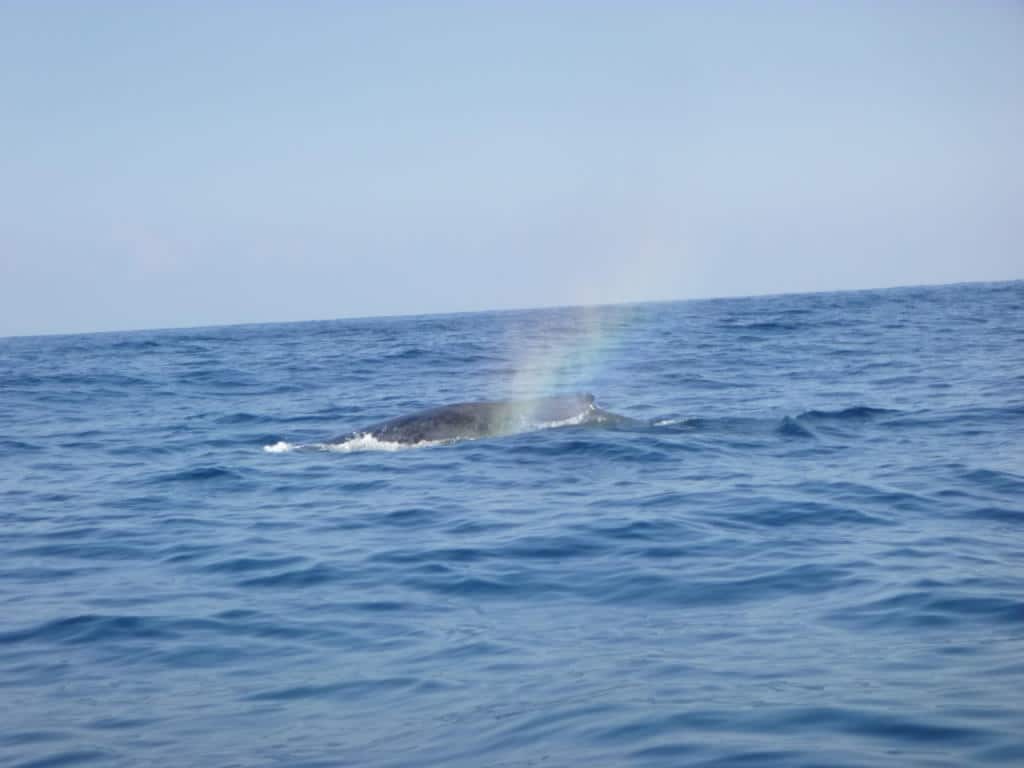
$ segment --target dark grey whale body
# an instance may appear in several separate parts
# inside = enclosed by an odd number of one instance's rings
[[[445,442],[513,434],[552,425],[595,422],[601,423],[622,419],[594,405],[594,397],[589,392],[569,395],[519,400],[508,400],[458,403],[429,409],[373,425],[339,437],[330,442],[337,443],[368,435],[380,441],[404,444],[414,444],[426,442]]]

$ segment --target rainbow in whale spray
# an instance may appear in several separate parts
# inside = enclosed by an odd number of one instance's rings
[[[632,308],[628,306],[611,307],[586,306],[543,313],[543,323],[519,326],[514,324],[506,334],[506,346],[510,351],[514,372],[510,380],[495,388],[507,392],[509,397],[522,400],[550,395],[591,390],[613,354],[623,330],[628,326]],[[523,418],[532,422],[531,414],[525,413]]]

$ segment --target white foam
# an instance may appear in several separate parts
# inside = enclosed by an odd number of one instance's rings
[[[282,453],[289,452],[300,446],[288,443],[284,441],[280,441],[272,445],[265,445],[263,449],[265,452],[272,453]]]
[[[327,451],[344,453],[366,451],[387,451],[391,452],[413,448],[440,445],[444,441],[423,441],[415,443],[403,443],[380,440],[371,434],[367,433],[355,436],[343,442],[334,444],[318,444],[312,447]]]
[[[447,441],[423,441],[416,443],[403,443],[380,440],[370,434],[361,434],[339,443],[326,443],[294,444],[284,441],[280,441],[272,445],[264,445],[263,450],[269,453],[285,453],[295,451],[320,451],[346,453],[368,451],[384,451],[391,452],[413,448],[432,446],[443,444]]]
[[[578,425],[586,422],[595,409],[593,405],[589,405],[588,408],[576,415],[565,419],[553,421],[536,423],[530,427],[528,431],[535,430],[551,429],[561,427]]]
[[[687,418],[669,418],[667,419],[663,419],[653,422],[653,426],[658,427],[662,426],[681,425],[685,425],[691,420]]]

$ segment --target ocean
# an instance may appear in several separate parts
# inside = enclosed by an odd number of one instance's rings
[[[7,766],[1004,766],[1024,764],[1024,282],[680,302],[0,339],[0,764]],[[331,437],[434,405],[585,392],[627,423],[548,425],[511,434],[432,445],[330,442]]]

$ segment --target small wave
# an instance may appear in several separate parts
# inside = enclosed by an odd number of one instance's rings
[[[1024,476],[1009,472],[982,468],[968,471],[962,475],[963,479],[986,489],[1006,494],[1012,497],[1024,493]]]
[[[400,677],[357,680],[348,680],[324,684],[309,684],[256,692],[247,697],[247,701],[285,701],[300,699],[335,697],[349,700],[355,697],[389,690],[410,688],[415,686],[418,681],[414,678]]]
[[[262,418],[256,414],[245,412],[237,412],[220,416],[216,419],[216,423],[228,425],[239,424],[258,423],[262,421]]]
[[[912,590],[835,611],[830,616],[836,622],[865,628],[905,628],[916,629],[950,627],[978,621],[981,617],[995,624],[1020,625],[1024,620],[1024,602],[1005,596],[977,596],[958,591],[939,593],[934,586],[924,590]]]
[[[136,350],[156,349],[160,347],[160,343],[153,340],[125,340],[116,342],[111,345],[111,349],[122,350]]]
[[[864,420],[888,414],[896,414],[896,410],[863,406],[854,406],[838,410],[817,410],[813,409],[802,413],[797,417],[801,419],[818,420],[832,419]]]
[[[754,526],[772,528],[797,525],[838,526],[863,525],[887,525],[894,524],[890,519],[853,508],[812,501],[797,501],[784,504],[768,503],[763,505],[753,504],[736,514],[728,516],[733,520]]]
[[[95,749],[72,749],[51,754],[41,759],[18,764],[15,768],[55,768],[59,766],[71,766],[99,760],[108,760],[112,757],[110,753]]]
[[[795,331],[800,330],[801,326],[795,323],[791,323],[775,321],[733,322],[723,322],[721,327],[731,330],[764,331],[764,332],[783,331]]]
[[[240,475],[236,472],[222,467],[214,466],[203,466],[177,472],[165,473],[153,478],[150,482],[161,484],[166,483],[204,481],[215,481],[229,479],[240,479]]]
[[[171,636],[166,627],[157,619],[140,616],[116,616],[89,614],[83,614],[53,620],[20,630],[0,634],[0,644],[10,644],[29,641],[38,641],[76,643],[107,642],[113,640],[162,638]]]
[[[814,433],[799,423],[797,420],[787,416],[783,419],[778,428],[779,433],[787,436],[800,437],[814,437]]]
[[[29,443],[18,440],[6,439],[0,439],[0,451],[39,451],[44,450],[42,446]]]
[[[317,564],[306,568],[298,568],[270,575],[253,577],[240,582],[241,586],[248,587],[284,587],[289,588],[310,587],[328,582],[340,578],[340,574],[337,570],[323,564]]]
[[[968,519],[979,520],[985,520],[1002,523],[1008,523],[1017,524],[1024,523],[1024,511],[1013,509],[1007,507],[990,506],[964,512],[961,516]]]
[[[397,351],[386,356],[384,359],[391,360],[414,360],[425,356],[430,353],[428,350],[417,348],[405,348]]]
[[[219,560],[204,566],[202,570],[212,573],[244,573],[258,571],[270,570],[300,562],[303,558],[296,556],[282,556],[278,557],[235,557]]]

